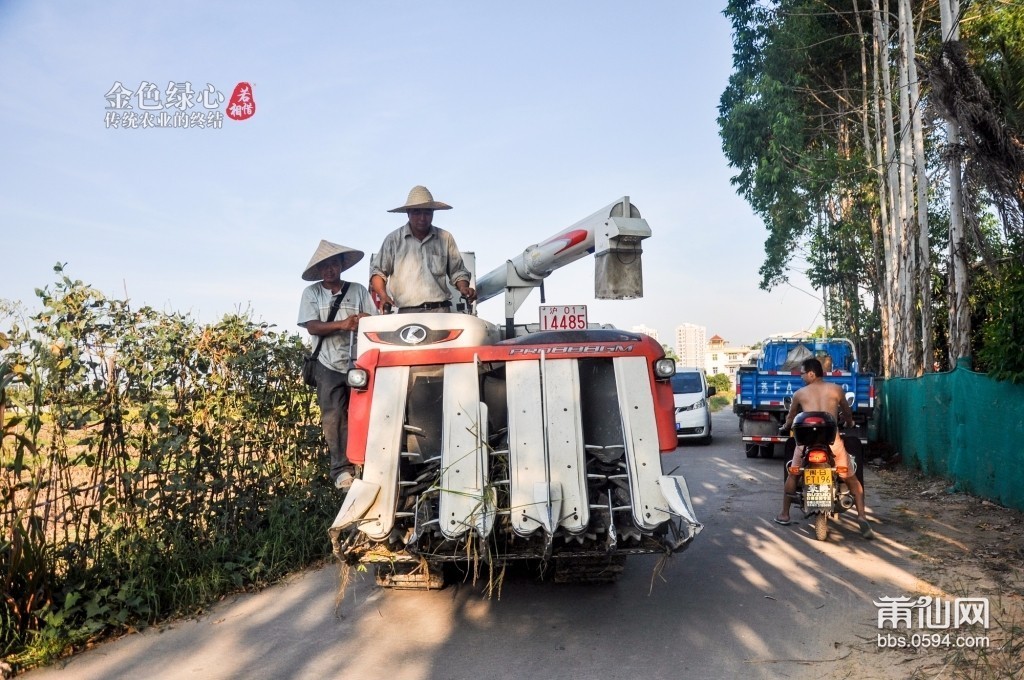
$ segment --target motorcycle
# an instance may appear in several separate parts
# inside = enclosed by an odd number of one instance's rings
[[[793,446],[802,445],[804,449],[799,468],[791,465],[792,448],[784,471],[797,477],[797,489],[791,496],[795,506],[802,510],[805,517],[814,516],[815,538],[820,541],[826,540],[828,531],[827,520],[855,507],[854,497],[842,478],[847,472],[846,468],[837,468],[833,452],[830,447],[838,432],[836,420],[831,414],[823,412],[802,412],[794,419],[790,441]]]

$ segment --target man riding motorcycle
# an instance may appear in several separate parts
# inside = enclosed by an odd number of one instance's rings
[[[783,430],[787,432],[791,429],[794,420],[800,411],[819,411],[839,415],[839,422],[852,427],[854,423],[853,414],[841,386],[823,380],[824,372],[820,361],[815,357],[802,361],[802,377],[806,385],[795,392]],[[856,462],[848,454],[838,433],[830,447],[834,457],[837,470],[853,495],[858,515],[858,524],[861,535],[866,539],[874,538],[874,534],[867,520],[865,510],[864,489],[856,474]],[[773,519],[777,524],[786,525],[791,524],[790,509],[792,501],[791,495],[796,491],[798,476],[790,472],[785,481],[782,512]],[[791,470],[801,468],[805,446],[797,446],[792,460],[787,467]]]

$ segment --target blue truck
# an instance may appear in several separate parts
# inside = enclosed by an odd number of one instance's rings
[[[785,444],[787,437],[778,433],[784,423],[790,407],[793,394],[804,384],[801,375],[801,363],[807,358],[818,358],[823,367],[825,380],[839,384],[843,389],[853,412],[856,425],[855,430],[847,430],[846,434],[857,436],[865,445],[869,421],[875,399],[874,374],[860,371],[853,342],[845,338],[770,338],[763,343],[755,365],[741,366],[736,373],[736,393],[733,410],[739,417],[739,426],[747,457],[773,458],[775,444]]]

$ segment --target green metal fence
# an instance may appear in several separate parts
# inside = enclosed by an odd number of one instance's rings
[[[927,473],[949,479],[957,489],[998,502],[1003,505],[1024,510],[1024,385],[994,381],[986,375],[970,371],[970,361],[962,359],[952,372],[927,374],[915,379],[889,378],[881,386],[880,437],[902,453],[904,462],[918,467]]]

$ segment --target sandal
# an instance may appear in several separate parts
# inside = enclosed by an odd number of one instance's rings
[[[343,470],[338,476],[335,481],[335,488],[346,492],[352,485],[354,478],[352,474],[347,470]]]
[[[874,539],[874,533],[868,522],[866,520],[858,519],[858,524],[861,536],[867,540]]]
[[[783,519],[778,516],[772,518],[774,522],[780,525],[786,526],[790,525],[792,521],[788,519]]]

